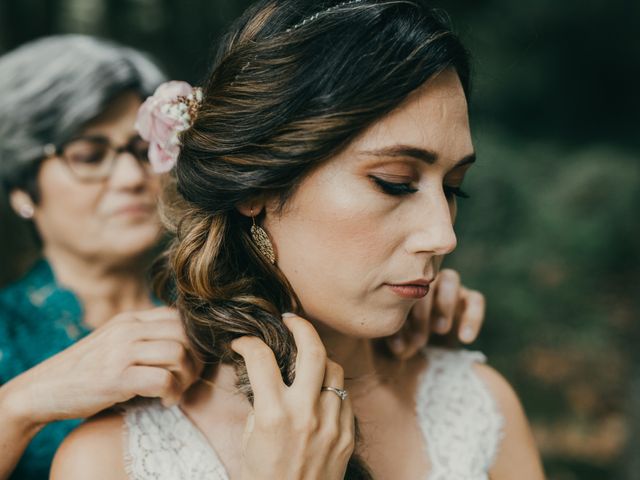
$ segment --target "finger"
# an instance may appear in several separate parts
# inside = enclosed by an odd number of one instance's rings
[[[169,307],[164,306],[142,311],[134,312],[133,315],[137,318],[143,321],[147,321],[170,320],[180,322],[180,315],[177,309]]]
[[[197,377],[199,370],[193,358],[183,344],[175,341],[160,340],[158,341],[148,341],[138,342],[134,345],[133,364],[150,366],[163,367],[174,373],[179,379],[183,391],[190,386]]]
[[[245,427],[243,432],[242,443],[242,451],[244,452],[250,439],[252,434],[255,427],[255,414],[254,410],[251,410],[248,415],[245,423]]]
[[[486,301],[484,295],[477,291],[465,289],[464,302],[464,307],[460,316],[460,324],[458,330],[458,335],[461,342],[466,343],[471,343],[476,339],[479,332],[484,321],[486,309]]]
[[[230,347],[237,353],[243,357],[254,396],[254,408],[258,417],[262,410],[271,406],[279,405],[281,393],[285,387],[284,383],[273,352],[263,341],[256,337],[252,336],[243,336],[232,341]]]
[[[189,348],[189,342],[187,337],[181,324],[171,320],[158,320],[151,322],[139,320],[131,327],[131,338],[139,341],[170,340],[177,341]]]
[[[432,285],[428,294],[413,307],[410,313],[407,323],[407,328],[402,330],[404,331],[406,348],[401,358],[406,359],[413,357],[416,353],[426,345],[428,340],[431,327],[431,314],[433,305],[433,301],[435,289],[435,285]]]
[[[414,305],[410,311],[407,320],[399,332],[386,339],[389,350],[399,359],[407,359],[413,357],[417,352],[421,348],[427,343],[429,337],[430,321],[435,285],[432,285],[428,294]]]
[[[196,368],[198,374],[201,372],[204,366],[201,361],[193,350],[190,342],[187,336],[177,310],[166,306],[141,312],[134,314],[133,320],[135,323],[136,338],[139,340],[151,341],[160,340],[166,340],[179,342],[186,348],[187,352]]]
[[[344,402],[336,392],[324,390],[320,392],[319,401],[319,417],[322,422],[321,428],[326,438],[330,438],[332,442],[337,440],[341,433],[341,418],[340,411]],[[344,389],[344,372],[342,367],[337,363],[327,358],[325,373],[321,388],[330,387],[340,389]]]
[[[135,396],[152,397],[161,398],[163,405],[168,406],[174,405],[179,402],[182,392],[178,378],[168,370],[163,368],[147,366],[133,366],[128,368],[123,372],[122,379],[122,392],[124,397],[121,401],[127,400]]]
[[[355,449],[355,418],[351,399],[348,396],[342,403],[340,411],[339,425],[340,435],[337,445],[336,452],[338,456],[337,462],[350,457]]]
[[[458,304],[460,285],[460,275],[454,270],[450,269],[446,269],[440,272],[434,299],[434,331],[440,334],[445,334],[450,331],[453,321],[456,308]]]
[[[179,313],[175,308],[165,307],[159,307],[145,310],[126,312],[117,315],[110,320],[110,323],[116,323],[132,321],[150,321],[167,320],[180,321]]]
[[[296,390],[300,390],[304,392],[304,396],[311,401],[314,406],[321,387],[325,374],[327,359],[325,348],[317,332],[310,322],[294,314],[283,315],[283,321],[292,333],[297,347],[296,370],[296,377],[292,386]]]
[[[400,331],[391,336],[384,339],[385,342],[390,352],[398,358],[403,358],[407,346],[406,344],[405,337],[410,335],[406,331],[410,328],[407,321],[402,327]]]
[[[322,387],[331,387],[340,389],[344,389],[344,370],[341,365],[328,358],[327,360],[327,364],[322,382]],[[333,401],[335,399],[341,401],[339,396],[334,392],[328,391],[324,391],[322,395],[323,398],[329,398]]]

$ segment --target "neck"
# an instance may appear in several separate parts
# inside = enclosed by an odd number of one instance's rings
[[[373,387],[387,382],[387,379],[392,378],[394,370],[398,367],[398,362],[390,361],[378,353],[373,340],[351,337],[314,322],[314,326],[318,331],[325,346],[329,358],[342,366],[344,370],[345,386],[351,393],[356,395],[365,393]]]
[[[96,328],[120,312],[150,308],[153,306],[145,276],[147,268],[143,258],[117,263],[109,263],[98,258],[87,259],[63,250],[54,248],[44,248],[44,254],[50,264],[58,283],[72,291],[82,302],[84,309],[84,321],[90,326]]]

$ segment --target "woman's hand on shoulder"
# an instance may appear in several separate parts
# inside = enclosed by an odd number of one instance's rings
[[[69,434],[57,451],[52,464],[50,476],[50,480],[84,480],[89,478],[99,480],[127,480],[127,476],[124,463],[123,450],[123,417],[116,413],[104,413],[89,420]]]
[[[545,476],[540,458],[530,426],[518,397],[509,383],[495,369],[483,364],[475,364],[474,368],[477,374],[487,386],[497,404],[498,408],[504,419],[503,429],[495,460],[490,472],[491,480],[510,480],[516,478],[520,480],[544,480]]]
[[[454,343],[458,341],[467,344],[473,342],[481,329],[485,316],[485,297],[481,292],[470,289],[462,285],[459,273],[451,269],[443,269],[438,275],[432,285],[428,294],[414,305],[404,326],[398,333],[385,339],[389,349],[393,354],[402,359],[407,359],[413,356],[423,347],[427,344],[431,334],[446,335],[445,343]]]
[[[334,392],[321,390],[324,385],[340,389],[344,388],[344,373],[339,365],[327,358],[324,346],[314,327],[307,321],[298,316],[285,316],[283,321],[293,334],[298,352],[296,362],[296,378],[290,387],[284,383],[273,352],[266,344],[256,337],[241,337],[232,342],[231,348],[244,358],[254,395],[254,408],[246,424],[243,443],[242,479],[251,480],[287,478],[342,480],[354,447],[355,430],[353,409],[349,397],[343,400]]]
[[[17,377],[3,387],[10,391],[13,399],[12,404],[20,406],[15,411],[20,411],[34,423],[43,424],[57,420],[73,418],[87,418],[108,407],[128,400],[135,396],[160,397],[165,405],[176,404],[184,391],[199,377],[201,366],[190,352],[187,339],[177,311],[166,307],[145,311],[120,314],[75,344]]]

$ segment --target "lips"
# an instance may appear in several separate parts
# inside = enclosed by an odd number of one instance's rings
[[[391,290],[399,296],[403,298],[419,299],[427,295],[429,291],[429,286],[407,285],[388,285]]]
[[[403,298],[419,299],[427,295],[430,289],[430,285],[433,280],[425,279],[420,279],[400,284],[386,284],[394,293]]]

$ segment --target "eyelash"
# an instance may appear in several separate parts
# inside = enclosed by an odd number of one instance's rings
[[[369,176],[381,189],[384,193],[396,196],[401,196],[416,193],[418,189],[411,187],[409,183],[399,183],[386,181],[374,176]],[[452,195],[461,198],[470,198],[470,196],[460,188],[451,186],[444,185],[445,194],[449,199]]]

